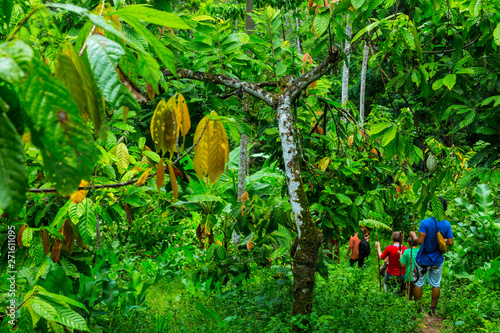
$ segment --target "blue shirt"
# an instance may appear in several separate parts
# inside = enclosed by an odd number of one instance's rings
[[[426,234],[424,241],[419,250],[416,259],[419,264],[427,266],[438,266],[443,263],[444,259],[437,242],[437,232],[439,230],[445,239],[453,238],[453,235],[449,221],[444,220],[440,222],[433,217],[421,221],[420,226],[418,231]],[[437,225],[438,230],[436,228]]]

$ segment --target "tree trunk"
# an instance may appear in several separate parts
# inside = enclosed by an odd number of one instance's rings
[[[348,98],[349,71],[349,67],[351,50],[351,46],[350,42],[352,35],[352,29],[348,17],[346,27],[346,36],[344,48],[348,61],[347,64],[344,60],[343,65],[342,90],[341,102],[342,106],[347,102]]]
[[[299,32],[300,26],[300,22],[298,16],[296,16],[296,20],[297,34],[297,52],[300,54],[302,54],[302,45]],[[298,10],[297,8],[296,14],[298,14]]]
[[[365,118],[365,98],[366,78],[366,74],[368,62],[368,56],[369,48],[367,42],[365,42],[364,47],[363,58],[361,75],[360,90],[360,107],[359,105],[360,121],[361,125],[364,124]]]
[[[245,27],[247,34],[253,30],[253,23],[251,17],[247,14],[245,16]],[[246,0],[246,13],[251,13],[253,12],[253,0]]]
[[[332,46],[326,59],[313,69],[291,83],[285,91],[276,95],[261,88],[258,84],[219,74],[199,72],[180,68],[176,70],[177,74],[174,78],[179,79],[187,78],[222,85],[237,90],[241,89],[246,93],[263,101],[277,111],[279,133],[281,139],[287,184],[290,201],[298,234],[298,247],[294,257],[293,273],[294,277],[292,315],[301,314],[308,314],[312,312],[313,298],[313,293],[315,282],[315,275],[318,253],[321,243],[321,233],[314,223],[309,209],[307,197],[303,186],[299,164],[297,146],[294,138],[293,127],[293,118],[291,112],[292,103],[299,96],[300,92],[312,83],[331,71],[341,60],[337,47]],[[165,77],[174,77],[170,71],[163,69],[162,71]],[[293,328],[298,331],[298,326]]]
[[[278,127],[282,146],[286,177],[291,205],[298,234],[299,243],[298,248],[294,256],[293,275],[294,275],[293,290],[293,294],[292,315],[303,314],[308,314],[312,312],[313,298],[313,294],[315,282],[315,274],[319,248],[321,244],[320,233],[312,218],[309,209],[307,197],[303,186],[299,164],[297,148],[293,133],[293,120],[291,112],[291,105],[292,99],[286,94],[279,98],[276,109],[278,117]]]
[[[249,138],[244,132],[240,138],[239,166],[238,171],[238,185],[237,198],[239,201],[245,192],[245,181],[247,172],[248,162],[247,151]],[[245,27],[247,35],[252,33],[252,28],[253,23],[251,18],[249,15],[245,15]],[[233,245],[238,245],[241,240],[241,236],[233,229],[232,242]],[[246,13],[251,13],[253,10],[253,0],[246,0]],[[249,111],[250,98],[248,95],[243,105],[242,111],[245,113]],[[245,118],[243,117],[243,121],[245,122]]]

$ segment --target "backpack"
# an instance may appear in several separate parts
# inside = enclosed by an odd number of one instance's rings
[[[369,256],[371,252],[371,249],[369,244],[363,236],[360,241],[359,248],[359,256],[360,258],[364,258]]]
[[[437,231],[437,235],[436,236],[439,249],[441,253],[443,253],[447,252],[447,245],[445,240],[443,236],[439,230],[437,226],[436,220],[433,216],[434,223],[435,221],[435,226]]]

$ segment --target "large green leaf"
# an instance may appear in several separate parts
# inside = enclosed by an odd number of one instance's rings
[[[86,199],[79,205],[83,205],[83,214],[80,216],[78,224],[80,234],[83,240],[86,244],[90,244],[96,229],[96,217],[93,205],[91,199]]]
[[[152,85],[156,92],[158,93],[158,86],[160,79],[160,74],[161,74],[159,65],[157,61],[153,57],[146,53],[138,54],[137,70],[140,76],[147,82]]]
[[[393,125],[393,126],[390,127],[388,131],[384,134],[382,142],[383,146],[387,146],[391,141],[393,141],[396,136],[397,132],[397,127]]]
[[[86,9],[75,5],[58,3],[59,4],[47,4],[47,6],[64,9],[70,11],[79,15],[82,15],[90,19],[91,22],[96,26],[101,28],[105,31],[110,33],[118,37],[123,40],[128,44],[132,46],[136,43],[131,39],[122,31],[106,21],[104,17],[92,13]]]
[[[330,15],[329,11],[326,11],[315,16],[314,19],[313,26],[315,31],[318,38],[322,36],[323,34],[328,28],[330,20]]]
[[[171,50],[170,50],[163,44],[158,40],[156,36],[145,27],[142,24],[138,19],[132,16],[128,15],[123,15],[122,19],[137,31],[141,35],[146,39],[149,44],[154,50],[157,55],[165,66],[173,73],[175,73],[175,65],[174,56]]]
[[[99,35],[92,35],[87,40],[87,52],[89,61],[98,87],[106,101],[115,109],[117,109],[124,105],[132,109],[136,110],[140,108],[135,99],[121,82],[117,73],[116,68],[118,61],[125,53],[123,49],[119,44]]]
[[[63,295],[51,293],[46,291],[47,290],[39,290],[36,295],[40,295],[62,304],[66,303],[70,305],[76,306],[83,309],[88,313],[88,311],[85,306],[81,303],[71,298],[67,297]]]
[[[158,25],[172,28],[177,29],[191,29],[191,27],[175,14],[157,10],[143,5],[128,5],[112,13],[113,15],[117,15],[121,18],[128,17],[133,17],[140,20],[150,23]]]
[[[443,79],[443,84],[450,90],[453,88],[456,82],[456,74],[448,74],[450,75],[446,75]]]
[[[476,189],[476,202],[478,206],[478,211],[488,217],[493,218],[495,213],[494,204],[491,194],[491,191],[488,185],[484,184],[479,184]]]
[[[19,40],[15,40],[0,44],[0,79],[4,80],[10,83],[19,83],[33,67],[34,53],[31,47]]]
[[[104,113],[99,106],[93,84],[88,71],[81,57],[79,57],[74,47],[70,43],[66,43],[63,47],[62,52],[60,53],[56,67],[56,77],[62,81],[73,97],[78,107],[81,115],[85,122],[90,118],[93,124],[95,137],[107,127],[103,126]]]
[[[442,221],[444,218],[444,209],[443,205],[441,201],[438,196],[433,195],[430,200],[431,201],[432,211],[433,216],[439,221]]]
[[[56,189],[63,195],[71,194],[78,186],[81,179],[89,179],[92,173],[96,156],[95,145],[89,130],[85,125],[71,96],[62,83],[51,75],[47,66],[43,62],[39,61],[26,81],[20,88],[20,95],[23,99],[23,105],[29,118],[27,124],[31,131],[32,142],[40,149],[43,158],[48,180],[55,184]]]
[[[496,45],[500,46],[500,24],[499,22],[493,32],[494,42],[495,40]]]
[[[20,212],[25,202],[25,194],[28,184],[28,180],[27,171],[24,160],[25,159],[23,147],[19,136],[9,118],[3,112],[0,115],[0,208],[10,215],[15,216]]]
[[[8,25],[10,21],[11,16],[13,7],[13,0],[0,0],[0,23],[5,23]]]
[[[35,297],[31,299],[30,299],[27,304],[29,309],[30,308],[37,314],[41,317],[49,321],[57,321],[58,317],[57,311],[56,310],[52,305],[45,301],[39,298]]]
[[[389,230],[391,230],[391,227],[388,225],[382,222],[372,219],[364,219],[359,222],[360,227],[361,226],[364,226],[370,228],[374,228],[378,229],[381,228]]]

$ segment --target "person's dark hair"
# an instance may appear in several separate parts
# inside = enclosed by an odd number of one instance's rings
[[[401,244],[402,240],[402,233],[399,231],[395,231],[392,236],[392,237],[393,242],[400,242]]]
[[[439,197],[439,199],[441,200],[443,207],[445,213],[447,209],[447,202],[443,197]]]
[[[412,238],[411,236],[407,238],[407,242],[409,245],[409,247],[413,247],[415,246],[415,242],[413,236]]]

